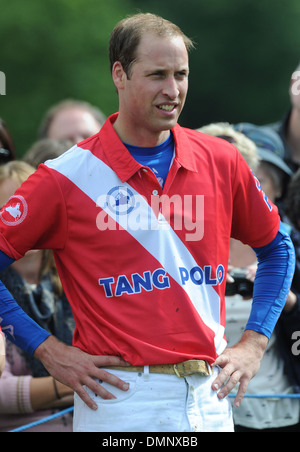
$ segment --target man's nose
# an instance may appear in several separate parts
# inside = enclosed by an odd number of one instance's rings
[[[176,99],[178,96],[180,92],[178,88],[178,85],[176,80],[174,76],[170,76],[165,79],[165,83],[163,89],[163,94],[167,96],[171,99]]]

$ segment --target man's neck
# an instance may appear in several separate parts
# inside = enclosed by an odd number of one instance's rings
[[[121,141],[129,144],[133,146],[146,147],[154,147],[159,145],[169,138],[170,130],[159,131],[157,132],[152,132],[145,130],[136,130],[138,129],[131,130],[131,128],[126,126],[118,117],[113,125],[114,129],[121,140]]]

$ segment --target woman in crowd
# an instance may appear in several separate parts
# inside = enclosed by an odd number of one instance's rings
[[[5,123],[0,116],[0,165],[16,159],[15,148],[14,143],[10,133]],[[5,365],[5,339],[0,325],[0,377]]]
[[[12,160],[16,160],[16,155],[15,146],[13,140],[9,131],[6,125],[6,124],[0,116],[0,164],[6,163]]]
[[[6,341],[6,365],[0,381],[0,431],[8,431],[25,424],[45,418],[61,408],[73,405],[73,392],[67,387],[52,378],[38,360],[22,351],[10,342]],[[14,263],[7,269],[1,273],[1,279],[21,306],[32,318],[62,341],[71,345],[74,326],[74,322],[71,310],[63,291],[57,273],[52,253],[48,251],[34,250],[27,253],[24,258]],[[0,202],[2,207],[24,180],[25,180],[34,172],[34,168],[24,162],[14,161],[4,165],[0,166]],[[72,431],[72,414],[32,429],[29,431]]]

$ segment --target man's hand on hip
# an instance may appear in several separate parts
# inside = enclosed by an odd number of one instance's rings
[[[77,348],[68,346],[58,341],[54,336],[50,336],[36,349],[34,355],[40,360],[51,375],[57,380],[73,389],[84,402],[92,409],[96,410],[97,406],[89,396],[83,386],[85,385],[96,394],[105,399],[113,399],[116,397],[94,380],[98,379],[106,382],[113,386],[125,391],[129,389],[129,385],[120,379],[106,371],[102,370],[101,367],[112,366],[124,366],[129,365],[122,358],[111,356],[93,356],[86,353]]]
[[[259,369],[261,360],[268,343],[268,338],[265,336],[254,331],[246,330],[243,335],[239,343],[232,347],[228,347],[216,360],[212,367],[218,366],[222,369],[218,376],[214,381],[212,385],[212,389],[218,391],[218,397],[221,399],[227,396],[232,389],[239,383],[239,388],[234,403],[237,408],[240,405],[245,394],[250,381],[255,375]]]

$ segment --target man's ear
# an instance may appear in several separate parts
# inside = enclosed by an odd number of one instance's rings
[[[122,64],[118,61],[114,63],[112,70],[112,75],[113,81],[117,89],[118,90],[123,89],[125,80],[127,79],[127,77],[122,65]]]

